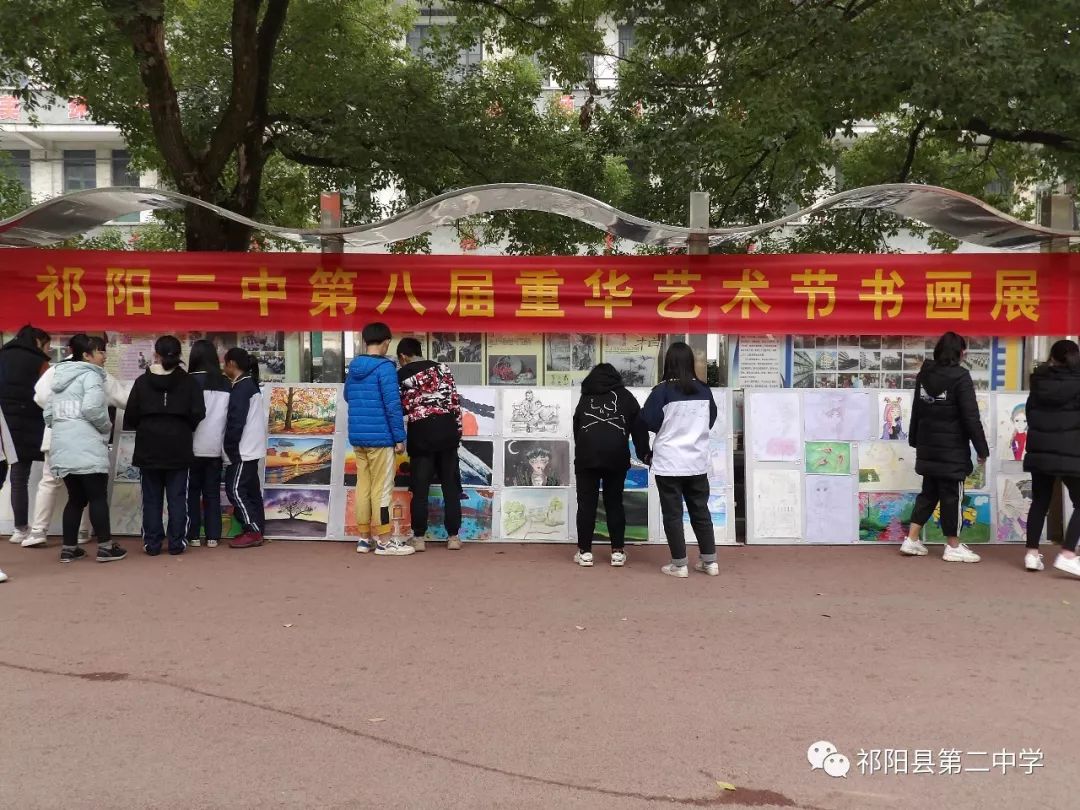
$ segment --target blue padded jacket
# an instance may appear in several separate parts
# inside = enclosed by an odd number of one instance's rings
[[[349,441],[355,447],[390,447],[406,441],[406,431],[395,364],[386,357],[363,355],[352,359],[346,374],[344,395],[348,406]]]

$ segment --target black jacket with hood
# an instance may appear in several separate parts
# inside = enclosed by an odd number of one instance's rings
[[[969,372],[960,365],[942,365],[928,359],[917,376],[909,432],[909,444],[916,449],[916,470],[920,475],[958,481],[965,479],[974,470],[970,447],[973,446],[978,457],[985,458],[990,455],[980,416],[973,383]]]
[[[1028,431],[1023,470],[1057,476],[1080,476],[1080,369],[1067,366],[1052,366],[1045,364],[1038,367],[1031,375],[1029,396],[1026,407]]]
[[[35,385],[49,365],[49,358],[32,340],[26,341],[15,338],[4,345],[0,352],[0,403],[11,434],[17,456],[20,461],[42,460],[44,456],[41,449],[45,426],[43,411],[34,400]]]
[[[184,369],[177,367],[168,373],[156,362],[134,382],[124,414],[123,429],[137,431],[132,465],[142,468],[164,470],[185,469],[194,461],[193,442],[194,431],[206,413],[202,387]]]
[[[645,462],[649,454],[649,433],[639,418],[640,405],[631,393],[627,391],[618,372],[602,365],[593,369],[582,383],[582,394],[573,418],[575,446],[575,466],[582,469],[627,470],[631,467],[629,441],[632,437],[637,457]]]

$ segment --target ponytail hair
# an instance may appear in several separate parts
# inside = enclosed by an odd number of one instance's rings
[[[1065,366],[1071,369],[1080,369],[1080,346],[1075,342],[1071,340],[1058,340],[1051,348],[1050,355],[1050,359],[1057,365]]]
[[[165,371],[171,371],[176,368],[182,363],[181,354],[181,345],[179,341],[175,336],[169,335],[159,337],[155,342],[154,350],[160,359],[162,367]]]
[[[226,352],[224,359],[226,363],[231,362],[235,363],[242,373],[250,376],[257,385],[260,383],[259,374],[259,366],[257,360],[247,351],[238,347],[233,347]]]
[[[99,336],[89,336],[84,333],[78,333],[71,338],[68,345],[71,352],[71,359],[74,361],[86,361],[86,355],[90,354],[95,351],[105,351],[106,347],[105,340]]]

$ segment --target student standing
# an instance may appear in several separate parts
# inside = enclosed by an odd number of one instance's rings
[[[0,411],[0,489],[2,489],[7,477],[9,463],[13,463],[17,461],[17,457],[15,453],[13,440],[11,436],[1,408]],[[0,568],[0,583],[7,581],[10,578]]]
[[[48,529],[55,509],[57,496],[65,489],[64,482],[53,474],[50,462],[51,428],[45,427],[41,448],[44,458],[41,477],[37,487],[34,505],[34,513],[28,538],[22,542],[22,548],[43,547],[47,544]],[[132,384],[121,382],[106,371],[105,388],[107,403],[111,408],[121,409],[125,408]],[[57,366],[53,365],[48,368],[35,385],[34,400],[43,410],[52,397],[53,377]],[[90,524],[88,514],[84,513],[78,535],[78,545],[88,543],[90,539]],[[70,341],[66,361],[71,360],[73,351]]]
[[[1080,560],[1075,552],[1080,535],[1080,346],[1070,340],[1059,340],[1052,346],[1048,362],[1038,367],[1031,375],[1029,397],[1027,402],[1026,449],[1023,468],[1032,475],[1032,496],[1027,522],[1027,550],[1025,556],[1025,569],[1032,571],[1043,570],[1042,556],[1038,550],[1047,514],[1051,505],[1055,479],[1061,478],[1073,505],[1073,512],[1065,531],[1064,544],[1054,563],[1054,568],[1080,578]]]
[[[11,499],[15,530],[9,539],[11,543],[21,544],[30,537],[29,514],[29,480],[33,461],[43,460],[41,448],[45,426],[42,410],[34,401],[34,386],[49,365],[50,336],[45,332],[28,324],[20,329],[16,337],[0,348],[0,407],[12,432],[15,453],[18,460],[10,465]]]
[[[202,389],[206,416],[196,429],[193,441],[194,460],[188,470],[188,545],[197,547],[201,544],[200,533],[204,530],[208,547],[217,547],[222,535],[221,485],[222,481],[222,455],[224,434],[230,396],[230,385],[222,373],[216,348],[212,342],[198,339],[192,345],[188,365],[188,374]]]
[[[420,343],[414,338],[404,338],[398,344],[397,353],[400,366],[398,378],[404,415],[407,425],[407,449],[411,466],[411,519],[413,538],[407,542],[417,553],[426,549],[425,537],[428,527],[428,499],[431,485],[436,474],[442,489],[445,513],[445,528],[448,536],[447,545],[448,550],[460,550],[461,490],[458,450],[462,433],[462,413],[459,395],[450,369],[444,364],[423,359]]]
[[[389,327],[382,323],[373,323],[364,327],[362,335],[368,353],[352,360],[347,371],[344,392],[348,408],[349,440],[354,449],[357,472],[357,480],[355,492],[356,516],[360,537],[356,552],[365,553],[373,549],[378,556],[405,556],[414,553],[416,549],[391,537],[390,511],[395,473],[395,456],[405,451],[406,434],[397,375],[394,364],[387,356],[392,336]]]
[[[904,555],[925,556],[929,551],[920,539],[922,528],[940,503],[941,529],[947,540],[942,559],[948,562],[978,563],[981,557],[959,542],[964,481],[973,471],[971,446],[982,463],[989,456],[989,450],[981,421],[973,383],[970,374],[961,364],[967,349],[966,340],[954,332],[947,332],[939,340],[934,350],[933,360],[927,360],[917,375],[909,431],[909,444],[916,449],[916,472],[923,477],[922,491],[915,500],[909,532],[900,549]]]
[[[610,363],[601,363],[592,370],[581,384],[581,397],[572,419],[575,444],[575,473],[577,492],[577,521],[578,549],[573,560],[582,567],[593,566],[592,544],[594,537],[597,510],[602,486],[606,520],[611,546],[611,566],[624,566],[628,558],[624,549],[626,523],[623,497],[626,474],[631,465],[629,442],[632,437],[638,458],[647,464],[649,460],[649,434],[639,419],[640,407],[634,396],[627,391],[617,370]]]
[[[259,378],[258,361],[243,349],[235,347],[227,351],[224,358],[224,372],[231,384],[223,441],[223,453],[229,465],[224,472],[227,495],[234,508],[234,514],[242,521],[244,532],[229,542],[231,548],[249,548],[263,545],[264,508],[259,471],[259,465],[266,452],[267,429]]]
[[[108,438],[112,431],[105,388],[105,343],[103,338],[81,334],[71,340],[72,360],[58,365],[54,375],[53,396],[44,410],[45,423],[52,429],[50,460],[53,474],[63,480],[68,492],[68,501],[63,513],[63,544],[60,561],[65,564],[81,558],[87,553],[76,543],[83,510],[89,507],[91,523],[98,539],[97,562],[108,562],[123,559],[127,553],[112,540],[107,490],[109,467]]]
[[[136,433],[133,466],[139,467],[141,476],[143,536],[144,550],[149,556],[157,556],[167,535],[169,555],[177,556],[186,550],[188,523],[188,469],[194,460],[193,447],[194,431],[206,414],[201,388],[181,366],[181,344],[175,336],[165,335],[155,341],[153,362],[134,384],[124,413],[123,428]],[[162,510],[168,500],[168,530],[164,528]]]
[[[662,573],[683,579],[689,575],[683,524],[683,501],[699,545],[699,558],[694,570],[713,576],[719,575],[712,518],[708,508],[709,488],[709,433],[717,417],[717,408],[710,390],[696,377],[694,352],[685,342],[676,342],[670,346],[665,356],[663,382],[652,390],[642,410],[641,419],[648,430],[656,434],[652,449],[651,465],[659,494],[663,523],[672,557],[671,563],[662,567]]]

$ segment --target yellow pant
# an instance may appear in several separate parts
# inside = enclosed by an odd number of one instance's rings
[[[364,448],[355,446],[357,478],[355,494],[356,523],[360,537],[380,536],[389,534],[391,530],[390,510],[395,476],[396,456],[393,447]]]

